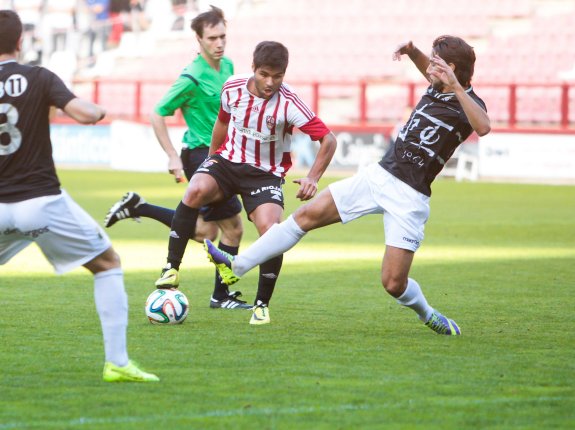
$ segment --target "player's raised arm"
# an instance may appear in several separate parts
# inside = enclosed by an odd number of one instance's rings
[[[485,110],[469,96],[465,89],[460,83],[455,75],[454,70],[456,66],[452,63],[448,64],[439,56],[436,53],[431,59],[430,64],[433,66],[429,68],[430,74],[441,80],[446,85],[446,91],[455,93],[455,94],[463,109],[472,127],[479,136],[483,136],[489,133],[491,129],[490,124],[490,120]]]
[[[412,41],[408,41],[399,45],[396,49],[393,54],[393,60],[401,61],[401,56],[405,54],[409,56],[412,61],[425,78],[429,81],[429,77],[427,73],[427,68],[430,62],[429,57],[422,52],[414,45]]]
[[[69,116],[81,124],[94,124],[102,120],[106,114],[105,110],[100,106],[86,100],[79,98],[74,98],[67,103],[63,110]]]

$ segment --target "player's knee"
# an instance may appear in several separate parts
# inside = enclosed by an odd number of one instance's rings
[[[196,232],[193,238],[194,241],[199,243],[203,243],[206,238],[212,242],[214,242],[217,240],[218,234],[217,236],[217,232],[218,231],[214,232],[209,231],[211,232]]]
[[[111,246],[103,253],[84,265],[85,267],[93,273],[97,273],[108,270],[121,267],[121,260],[119,255]]]
[[[302,230],[307,232],[311,230],[315,227],[314,223],[315,221],[313,215],[308,208],[304,205],[299,207],[293,215],[293,217],[296,223]]]
[[[272,227],[277,224],[279,224],[279,221],[275,220],[268,220],[268,221],[261,223],[260,224],[256,226],[259,234],[260,236],[264,234]]]
[[[204,239],[207,239],[213,242],[217,239],[218,233],[218,227],[213,223],[198,223],[194,236],[194,240],[202,244]]]
[[[387,274],[382,274],[381,282],[386,292],[396,298],[402,295],[405,289],[407,283],[407,279],[400,277],[395,277],[391,275]]]
[[[221,230],[221,235],[220,240],[223,244],[234,247],[239,247],[243,234],[243,228],[242,221],[240,215],[237,215],[218,222],[218,225]]]
[[[198,203],[197,202],[199,195],[199,190],[192,190],[188,189],[184,195],[182,199],[182,201],[186,206],[193,207],[199,207]]]
[[[235,223],[232,224],[228,226],[223,230],[223,234],[231,240],[235,242],[240,242],[243,235],[243,226],[240,218],[239,222]]]
[[[184,204],[190,207],[198,208],[204,205],[209,199],[206,194],[208,194],[207,189],[200,184],[190,184],[187,189],[182,200]]]

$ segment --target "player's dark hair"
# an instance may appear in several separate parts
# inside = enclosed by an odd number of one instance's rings
[[[212,27],[221,23],[226,24],[223,11],[219,8],[211,5],[211,10],[202,13],[198,15],[192,20],[191,24],[191,28],[200,38],[203,37],[203,32],[205,27]]]
[[[289,60],[289,53],[287,48],[279,42],[269,41],[263,41],[258,44],[255,49],[253,55],[253,61],[254,69],[257,69],[263,66],[267,66],[279,70],[285,71],[287,68]]]
[[[465,88],[471,84],[471,79],[474,73],[474,66],[476,58],[473,48],[462,39],[455,36],[444,35],[435,39],[432,46],[434,52],[438,55],[447,63],[453,63],[455,67],[454,73],[461,85]]]
[[[22,34],[22,24],[18,14],[11,10],[0,10],[0,54],[11,54],[17,51],[19,41]]]

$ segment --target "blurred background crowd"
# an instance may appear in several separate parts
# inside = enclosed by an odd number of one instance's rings
[[[181,29],[184,16],[197,13],[199,5],[197,0],[0,0],[0,9],[12,9],[18,12],[24,25],[24,47],[25,57],[22,61],[28,64],[48,66],[56,64],[56,68],[61,68],[58,63],[67,60],[66,66],[73,68],[74,73],[95,65],[99,54],[118,47],[125,32],[144,32],[158,30],[165,32]],[[167,25],[162,30],[156,25],[162,21]],[[151,17],[162,16],[162,20]]]
[[[503,126],[531,125],[565,127],[575,122],[575,51],[575,0],[375,0],[11,0],[0,0],[0,7],[15,9],[25,24],[24,62],[46,66],[57,73],[82,96],[99,91],[99,101],[107,103],[111,115],[137,117],[148,112],[174,78],[197,52],[197,44],[189,26],[192,18],[213,4],[223,9],[228,21],[228,45],[225,54],[235,62],[237,72],[249,72],[253,47],[262,40],[278,40],[290,49],[290,61],[286,78],[329,123],[393,124],[402,119],[405,108],[426,84],[409,62],[392,63],[391,54],[399,42],[411,39],[426,53],[433,39],[443,33],[462,36],[475,48],[477,59],[474,81],[487,103],[492,121]],[[138,88],[114,84],[112,80],[137,81]],[[81,83],[88,80],[102,82],[97,89]],[[406,87],[407,82],[414,82],[417,87]]]

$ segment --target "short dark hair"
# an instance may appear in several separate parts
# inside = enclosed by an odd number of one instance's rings
[[[204,28],[209,26],[211,27],[216,25],[220,23],[220,22],[226,25],[226,21],[222,9],[211,5],[211,10],[202,13],[198,15],[192,20],[191,24],[191,28],[200,38],[203,37],[203,32]]]
[[[443,59],[447,64],[452,63],[456,66],[454,73],[462,87],[467,87],[471,84],[471,80],[474,73],[474,66],[476,58],[473,48],[462,39],[455,36],[444,35],[435,39],[432,46],[435,53]]]
[[[257,69],[263,66],[268,66],[272,68],[281,70],[285,72],[287,68],[289,60],[289,53],[287,48],[279,42],[269,41],[263,41],[258,44],[255,49],[253,55],[253,61],[254,69]]]
[[[22,34],[22,24],[18,14],[11,10],[0,10],[0,54],[10,54],[16,52],[18,47],[18,43]]]

